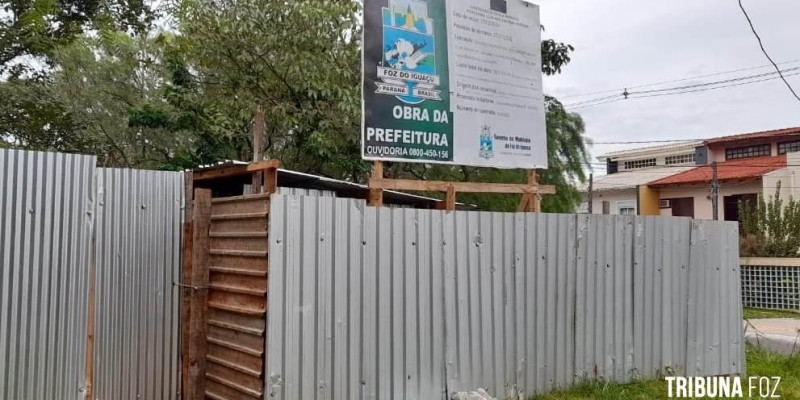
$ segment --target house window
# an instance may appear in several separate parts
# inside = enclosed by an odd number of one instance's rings
[[[643,159],[628,161],[624,161],[624,167],[626,170],[643,168],[656,166],[656,158],[651,158],[649,159]]]
[[[785,154],[789,152],[793,152],[800,151],[800,141],[793,141],[791,142],[783,142],[778,144],[778,154]]]
[[[616,205],[617,205],[617,213],[620,215],[636,215],[636,201],[618,201]]]
[[[770,144],[763,144],[765,145],[760,145],[732,148],[726,149],[726,160],[747,158],[763,156],[770,156]]]
[[[665,159],[665,164],[668,165],[691,164],[695,164],[695,153],[689,153],[691,154],[686,154],[671,156],[667,156]]]

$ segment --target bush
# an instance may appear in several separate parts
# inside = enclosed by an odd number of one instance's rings
[[[741,220],[740,252],[742,256],[771,257],[797,257],[800,246],[800,202],[789,197],[785,205],[780,196],[780,181],[777,186],[776,195],[771,197],[766,202],[762,193],[756,205],[749,202],[739,202],[739,213]]]

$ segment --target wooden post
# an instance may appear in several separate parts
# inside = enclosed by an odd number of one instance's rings
[[[539,191],[538,176],[535,170],[527,170],[527,181],[529,186],[533,186],[535,193],[524,193],[516,212],[540,212],[540,196]]]
[[[449,211],[453,211],[455,210],[456,200],[456,193],[454,185],[447,186],[446,207],[445,209]]]
[[[277,191],[278,185],[278,170],[277,163],[275,167],[270,167],[263,171],[263,183],[264,193],[269,194],[273,194]]]
[[[211,207],[211,191],[207,189],[195,189],[193,220],[193,231],[191,284],[191,309],[189,329],[188,358],[189,377],[188,382],[188,393],[189,399],[205,399],[205,383],[207,344],[206,338],[209,270],[209,238]]]
[[[182,270],[180,276],[180,281],[184,285],[180,287],[181,297],[180,315],[181,353],[181,378],[182,400],[191,400],[188,389],[189,387],[189,329],[191,310],[191,299],[192,291],[188,284],[192,278],[192,264],[193,226],[192,222],[193,216],[193,172],[187,172],[184,176],[184,184],[185,188],[184,199],[184,214],[183,235]]]
[[[95,255],[96,243],[96,232],[92,231],[92,252],[90,258],[88,299],[87,333],[86,356],[86,368],[85,399],[89,400],[93,400],[94,372],[94,344],[95,322],[95,308],[96,298],[95,294],[96,274],[96,259]]]
[[[531,195],[530,211],[535,212],[541,212],[541,199],[540,195],[537,190],[537,193]],[[537,188],[539,187],[538,176],[536,170],[528,170],[528,183],[533,186]]]
[[[256,108],[256,112],[254,121],[253,138],[253,163],[263,160],[263,155],[262,151],[263,147],[264,125],[264,112],[262,106],[259,104]],[[264,179],[263,172],[257,172],[253,174],[251,190],[251,194],[256,194],[261,193],[261,187],[262,179]]]
[[[383,205],[383,190],[379,188],[370,188],[369,199],[369,206],[380,207]],[[374,161],[372,176],[372,178],[377,179],[384,179],[383,165],[382,161]]]

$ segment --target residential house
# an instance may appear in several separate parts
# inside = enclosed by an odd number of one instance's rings
[[[591,195],[593,202],[593,213],[621,214],[630,212],[629,204],[635,204],[635,213],[641,215],[685,216],[700,219],[713,219],[712,185],[715,181],[718,186],[718,204],[717,217],[721,220],[739,220],[738,206],[741,201],[755,201],[760,193],[773,197],[779,184],[783,195],[800,199],[800,132],[799,127],[721,137],[695,142],[623,151],[607,154],[600,158],[606,162],[608,175],[597,178]],[[587,199],[589,195],[587,186],[584,192]],[[690,157],[690,148],[695,149]]]
[[[716,179],[719,188],[717,218],[721,220],[739,220],[739,201],[755,202],[759,194],[769,197],[774,195],[779,181],[785,196],[792,195],[797,199],[798,189],[794,181],[800,166],[800,127],[722,137],[706,140],[702,146],[697,149],[696,161],[701,166],[650,182],[647,186],[652,191],[658,194],[660,215],[687,216],[699,219],[713,219],[712,185]]]
[[[612,152],[599,157],[598,160],[606,164],[606,175],[594,176],[592,184],[592,214],[641,214],[639,197],[642,187],[646,188],[648,183],[692,168],[696,165],[695,160],[696,147],[703,145],[703,141],[695,141]],[[589,186],[587,182],[581,188],[584,197],[584,201],[578,212],[588,213],[589,205]],[[645,191],[645,195],[650,192]]]

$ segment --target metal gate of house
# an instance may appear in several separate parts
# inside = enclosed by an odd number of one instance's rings
[[[263,392],[264,347],[267,277],[267,234],[269,199],[267,194],[211,199],[209,190],[198,189],[195,194],[193,215],[194,233],[192,248],[192,285],[195,289],[192,298],[192,314],[190,318],[189,373],[193,380],[189,387],[190,398],[235,399],[262,399]]]

